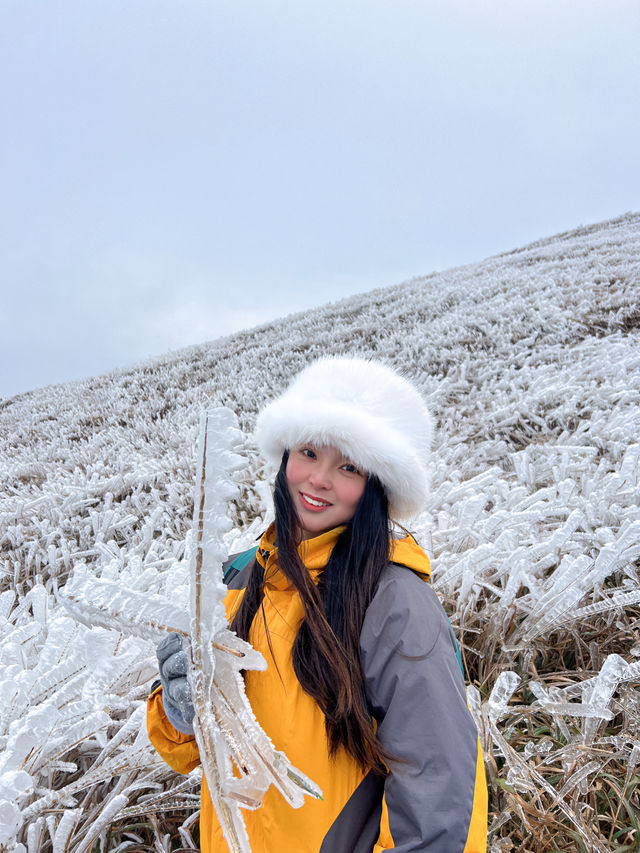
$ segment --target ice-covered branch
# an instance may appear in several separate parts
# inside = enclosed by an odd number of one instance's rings
[[[256,808],[270,785],[274,784],[293,807],[300,806],[306,793],[319,797],[321,793],[315,785],[289,764],[284,754],[277,752],[255,718],[245,694],[241,670],[265,668],[264,659],[248,644],[234,636],[228,629],[222,601],[226,593],[222,580],[222,562],[227,555],[221,536],[231,527],[226,513],[226,503],[237,491],[229,473],[243,461],[233,453],[238,433],[235,418],[228,409],[219,409],[203,415],[196,472],[191,580],[192,611],[191,662],[188,673],[196,713],[194,728],[204,772],[215,808],[231,853],[250,853],[250,847],[240,807]]]

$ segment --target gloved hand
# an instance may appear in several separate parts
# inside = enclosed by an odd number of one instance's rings
[[[181,635],[173,633],[163,639],[157,646],[156,652],[158,660],[162,687],[162,699],[165,712],[168,719],[177,730],[186,734],[194,734],[192,723],[195,712],[191,699],[191,691],[186,677],[187,669],[187,656],[182,647]]]

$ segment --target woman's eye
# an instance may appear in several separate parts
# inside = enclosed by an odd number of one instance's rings
[[[314,451],[310,448],[303,448],[301,452],[303,452],[301,453],[309,458],[315,459],[316,455]]]
[[[351,463],[346,463],[348,464],[342,465],[343,469],[351,473],[359,473],[359,471],[357,467]]]

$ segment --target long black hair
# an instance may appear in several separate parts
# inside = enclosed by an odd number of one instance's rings
[[[298,546],[302,540],[302,532],[296,510],[288,488],[286,470],[289,453],[285,451],[276,479],[274,497],[278,565],[299,593],[304,609],[304,618],[293,645],[292,654],[294,671],[302,687],[317,703],[324,714],[330,754],[335,754],[339,747],[345,748],[363,768],[382,774],[389,759],[375,734],[371,717],[367,708],[359,641],[364,617],[388,560],[391,528],[386,493],[378,478],[370,474],[353,517],[339,536],[326,566],[315,584],[299,555]],[[231,626],[241,638],[248,639],[251,625],[263,599],[264,571],[257,561]]]

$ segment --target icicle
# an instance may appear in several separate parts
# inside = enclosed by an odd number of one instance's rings
[[[510,767],[507,773],[506,782],[516,790],[521,793],[535,794],[536,790],[537,790],[535,785],[524,771],[522,767],[518,766],[519,767]]]
[[[495,835],[498,829],[506,823],[512,818],[512,814],[511,810],[507,809],[496,815],[496,816],[490,825],[488,833],[491,836]],[[497,848],[499,852],[501,848]],[[491,853],[493,853],[493,847]]]
[[[53,841],[53,853],[66,853],[68,841],[75,827],[82,815],[82,809],[67,809],[61,818],[56,829]]]
[[[27,853],[38,853],[40,846],[45,824],[44,817],[40,817],[29,824],[27,831]]]
[[[629,607],[640,602],[640,590],[628,591],[622,588],[612,591],[608,590],[607,598],[601,601],[567,612],[564,617],[565,621],[571,621],[606,612],[613,609]]]
[[[196,809],[193,813],[188,816],[182,824],[178,827],[178,831],[185,847],[188,849],[198,850],[197,846],[196,846],[190,831],[191,826],[196,823],[200,816],[200,810]]]
[[[591,774],[601,769],[601,762],[595,760],[588,763],[570,776],[557,794],[557,799],[563,799],[577,786],[584,782]]]
[[[507,706],[510,699],[520,683],[521,679],[515,672],[506,671],[499,674],[489,697],[484,706],[489,719],[495,723],[503,717],[508,711]]]
[[[590,702],[580,703],[561,701],[555,701],[535,682],[530,682],[528,686],[531,691],[538,697],[537,704],[554,717],[561,715],[586,718],[605,719],[609,720],[613,718],[614,714],[602,706],[596,705]]]
[[[585,719],[583,731],[585,744],[591,744],[601,723],[606,717],[607,709],[613,695],[628,666],[622,657],[614,653],[606,658],[598,675],[594,678],[583,683],[583,701],[602,713],[598,717]]]
[[[176,632],[186,636],[189,630],[189,615],[163,596],[123,588],[120,582],[95,577],[78,566],[71,579],[59,592],[59,599],[74,617],[89,627],[98,626],[157,642],[167,633]]]
[[[0,616],[7,621],[16,599],[16,593],[12,590],[6,590],[0,594]]]
[[[75,849],[74,853],[87,853],[92,847],[98,837],[103,830],[109,826],[127,804],[127,797],[121,794],[110,797],[102,807],[98,816],[92,823],[82,829],[85,834],[78,845]]]
[[[545,756],[549,755],[553,748],[553,743],[549,738],[545,738],[536,743],[534,742],[529,742],[525,744],[523,756],[527,759],[537,755]]]
[[[571,736],[567,725],[562,716],[553,712],[553,707],[560,703],[554,701],[557,695],[557,691],[552,688],[552,691],[547,691],[542,685],[535,681],[530,681],[527,686],[534,695],[540,704],[545,710],[549,708],[555,724],[567,742],[571,741]],[[553,699],[550,693],[553,691]]]
[[[640,476],[640,443],[629,444],[624,456],[620,468],[620,476],[624,482],[628,483],[632,486],[637,486]]]
[[[15,838],[16,833],[20,827],[22,822],[20,811],[14,802],[12,802],[7,799],[0,799],[0,845],[6,845]]]

